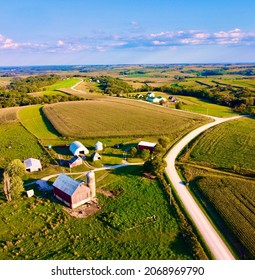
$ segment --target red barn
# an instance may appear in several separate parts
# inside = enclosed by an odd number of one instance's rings
[[[150,151],[151,152],[153,151],[156,145],[156,143],[142,141],[138,143],[138,150],[145,150],[145,149]]]
[[[60,174],[53,184],[53,188],[54,196],[63,202],[68,206],[71,208],[75,208],[91,200],[90,188],[83,183],[85,182],[77,181],[71,178],[64,174]]]

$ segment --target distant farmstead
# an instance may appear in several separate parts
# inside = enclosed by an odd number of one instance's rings
[[[69,149],[73,155],[78,155],[76,156],[82,155],[89,154],[89,151],[88,150],[83,144],[78,141],[74,141],[70,146]]]
[[[156,145],[156,143],[149,142],[143,141],[142,141],[138,143],[138,150],[148,150],[152,152],[154,149]]]
[[[27,158],[29,159],[24,160],[25,169],[27,172],[31,172],[38,171],[42,170],[42,166],[40,160],[32,158]]]
[[[89,177],[87,174],[87,184],[86,184],[82,181],[77,181],[68,176],[64,174],[60,174],[57,178],[53,184],[53,188],[54,196],[61,201],[71,208],[75,208],[87,202],[88,202],[96,196],[95,176],[93,171],[90,171],[92,172],[89,172]]]

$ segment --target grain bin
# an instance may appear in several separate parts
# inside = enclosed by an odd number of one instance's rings
[[[95,150],[98,151],[102,151],[103,149],[103,143],[99,141],[95,144]]]
[[[96,188],[95,175],[93,171],[89,171],[86,176],[86,182],[88,187],[90,188],[91,198],[94,198],[96,195]]]

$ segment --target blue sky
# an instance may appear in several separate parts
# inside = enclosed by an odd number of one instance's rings
[[[222,0],[209,1],[205,0],[96,0],[7,0],[0,0],[1,13],[0,18],[0,66],[25,65],[88,64],[131,64],[154,63],[206,63],[229,62],[255,62],[255,0],[236,1]]]

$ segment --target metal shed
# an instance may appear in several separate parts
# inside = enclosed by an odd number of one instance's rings
[[[77,156],[81,154],[86,155],[84,154],[89,154],[89,152],[87,148],[81,143],[79,141],[75,141],[70,145],[69,149],[73,155],[77,155]]]

